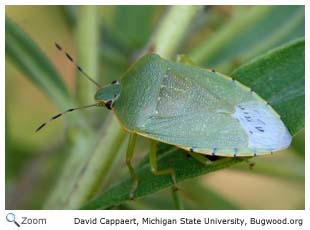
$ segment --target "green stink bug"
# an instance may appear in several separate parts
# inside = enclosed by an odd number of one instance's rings
[[[148,54],[140,59],[128,69],[119,81],[114,81],[109,85],[99,88],[95,95],[96,104],[88,106],[105,106],[113,112],[123,129],[130,133],[129,142],[126,157],[126,162],[133,179],[133,185],[129,194],[132,199],[138,184],[138,179],[131,164],[137,134],[151,139],[150,163],[152,172],[158,175],[171,174],[174,184],[175,182],[174,169],[157,170],[156,157],[156,146],[155,141],[164,142],[195,153],[232,157],[239,157],[261,155],[287,148],[291,142],[291,136],[279,116],[270,105],[249,88],[243,85],[235,80],[211,70],[166,60],[155,54]],[[64,113],[52,117],[49,121],[56,119]],[[76,64],[70,55],[66,53],[67,57]],[[43,123],[36,131],[44,127],[47,123]],[[78,69],[89,78],[81,68],[77,65]],[[58,49],[62,50],[60,46],[56,45]],[[70,109],[65,112],[75,111]]]

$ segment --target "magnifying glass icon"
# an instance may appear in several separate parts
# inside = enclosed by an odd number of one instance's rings
[[[16,220],[15,214],[11,213],[8,213],[6,216],[6,220],[9,222],[14,222],[16,226],[20,227],[20,225],[16,222],[15,218]]]

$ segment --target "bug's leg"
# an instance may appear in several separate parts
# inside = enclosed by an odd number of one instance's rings
[[[132,166],[131,161],[133,157],[134,149],[136,141],[136,138],[137,134],[133,133],[134,134],[130,134],[129,138],[127,151],[126,154],[126,163],[131,175],[132,179],[132,184],[129,195],[130,199],[132,199],[134,198],[134,194],[137,188],[138,184],[138,177],[135,172]]]
[[[163,175],[170,174],[172,178],[173,184],[176,185],[175,170],[170,168],[161,170],[158,170],[157,163],[157,150],[156,141],[152,140],[150,140],[150,155],[149,161],[150,159],[150,164],[151,170],[154,175]]]
[[[212,161],[211,161],[203,155],[198,153],[192,152],[188,152],[189,155],[199,162],[206,166],[207,165],[213,164],[212,163]]]
[[[244,162],[248,164],[250,170],[254,168],[255,164],[255,163],[250,161],[249,158],[245,157],[247,158],[242,159]]]
[[[176,181],[175,170],[171,168],[160,170],[158,170],[157,161],[157,150],[156,141],[152,140],[150,140],[150,156],[149,154],[150,166],[151,170],[154,175],[165,175],[170,174],[172,179],[173,184],[172,191],[174,201],[177,209],[183,209],[183,205],[181,201],[180,197],[178,193],[178,189],[176,185]]]

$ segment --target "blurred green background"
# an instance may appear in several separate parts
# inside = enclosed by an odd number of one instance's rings
[[[72,94],[80,97],[83,87],[89,87],[89,82],[76,83],[76,69],[54,46],[54,42],[60,43],[73,57],[77,57],[86,72],[94,72],[99,82],[106,83],[119,78],[146,45],[167,9],[161,6],[97,6],[96,31],[90,31],[79,29],[81,11],[79,7],[47,6],[6,6],[6,16],[18,25],[40,48],[48,57],[64,80]],[[34,133],[35,128],[42,122],[59,112],[59,108],[19,69],[14,61],[6,55],[6,170],[6,209],[35,209],[50,208],[46,203],[54,191],[69,154],[68,149],[75,134],[65,128],[65,119],[57,120],[40,133]],[[196,64],[209,68],[215,68],[219,71],[228,74],[238,66],[271,49],[294,39],[304,36],[304,6],[298,6],[210,6],[206,6],[196,17],[181,44],[175,53],[186,53]],[[251,171],[245,163],[181,183],[180,188],[186,207],[192,209],[304,209],[305,192],[304,177],[304,130],[296,135],[290,148],[271,156],[257,157],[250,160],[257,164]],[[138,200],[121,205],[119,209],[169,209],[173,208],[169,191],[163,191]],[[128,173],[125,163],[125,149],[123,146],[114,160],[105,181],[99,184],[102,191]],[[90,118],[88,121],[94,130],[102,123],[109,118],[105,109],[92,109],[81,113]],[[83,49],[92,49],[92,44],[84,46],[78,45],[86,35],[90,37],[97,35],[96,46],[96,56],[88,66]],[[148,143],[142,138],[138,138],[137,153],[137,161],[143,157]],[[79,100],[80,104],[93,104],[93,96],[85,95]],[[206,50],[207,55],[202,55],[200,50]],[[85,93],[95,92],[95,87]],[[89,71],[88,67],[98,69]],[[71,108],[73,104],[69,104],[67,108]]]

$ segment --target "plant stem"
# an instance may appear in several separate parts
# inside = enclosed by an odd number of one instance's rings
[[[89,156],[87,160],[83,165],[83,169],[78,177],[69,197],[66,203],[64,208],[72,209],[73,208],[78,208],[79,206],[87,201],[96,193],[102,183],[119,151],[119,149],[122,145],[122,143],[126,136],[125,132],[121,130],[118,123],[114,120],[108,119],[108,126],[103,129],[108,131],[103,134],[104,135],[99,135],[98,138],[97,143]]]
[[[181,210],[185,209],[184,208],[183,202],[179,193],[179,191],[175,190],[177,189],[172,188],[172,194],[173,198],[176,208],[176,209]]]
[[[97,6],[80,6],[78,12],[78,21],[76,30],[77,38],[77,58],[78,62],[82,67],[85,72],[92,78],[97,82],[97,75],[98,45],[99,33],[98,35],[99,28],[98,15],[97,10],[98,12]],[[77,100],[80,105],[84,105],[89,104],[93,97],[96,90],[96,86],[79,73],[76,80],[76,94]],[[89,115],[91,115],[94,110],[89,110],[84,112]]]
[[[172,6],[169,10],[166,15],[163,19],[157,31],[156,31],[150,44],[151,47],[154,46],[155,50],[154,52],[158,54],[164,58],[171,58],[176,50],[183,40],[186,35],[186,33],[191,22],[193,20],[197,13],[201,8],[200,6]]]
[[[54,190],[50,195],[44,206],[47,209],[62,209],[67,207],[67,200],[75,186],[77,180],[78,180],[81,170],[83,170],[84,164],[87,160],[91,149],[94,145],[96,138],[89,128],[89,130],[80,127],[79,129],[71,127],[68,131],[68,157],[63,167],[63,170]],[[97,8],[93,6],[82,6],[79,8],[78,35],[78,46],[80,47],[81,53],[78,63],[80,64],[87,73],[93,77],[96,76],[97,66],[97,38],[98,24],[96,14],[97,16]],[[83,77],[79,76],[77,80],[76,90],[78,99],[80,104],[88,104],[93,97],[96,88]]]

